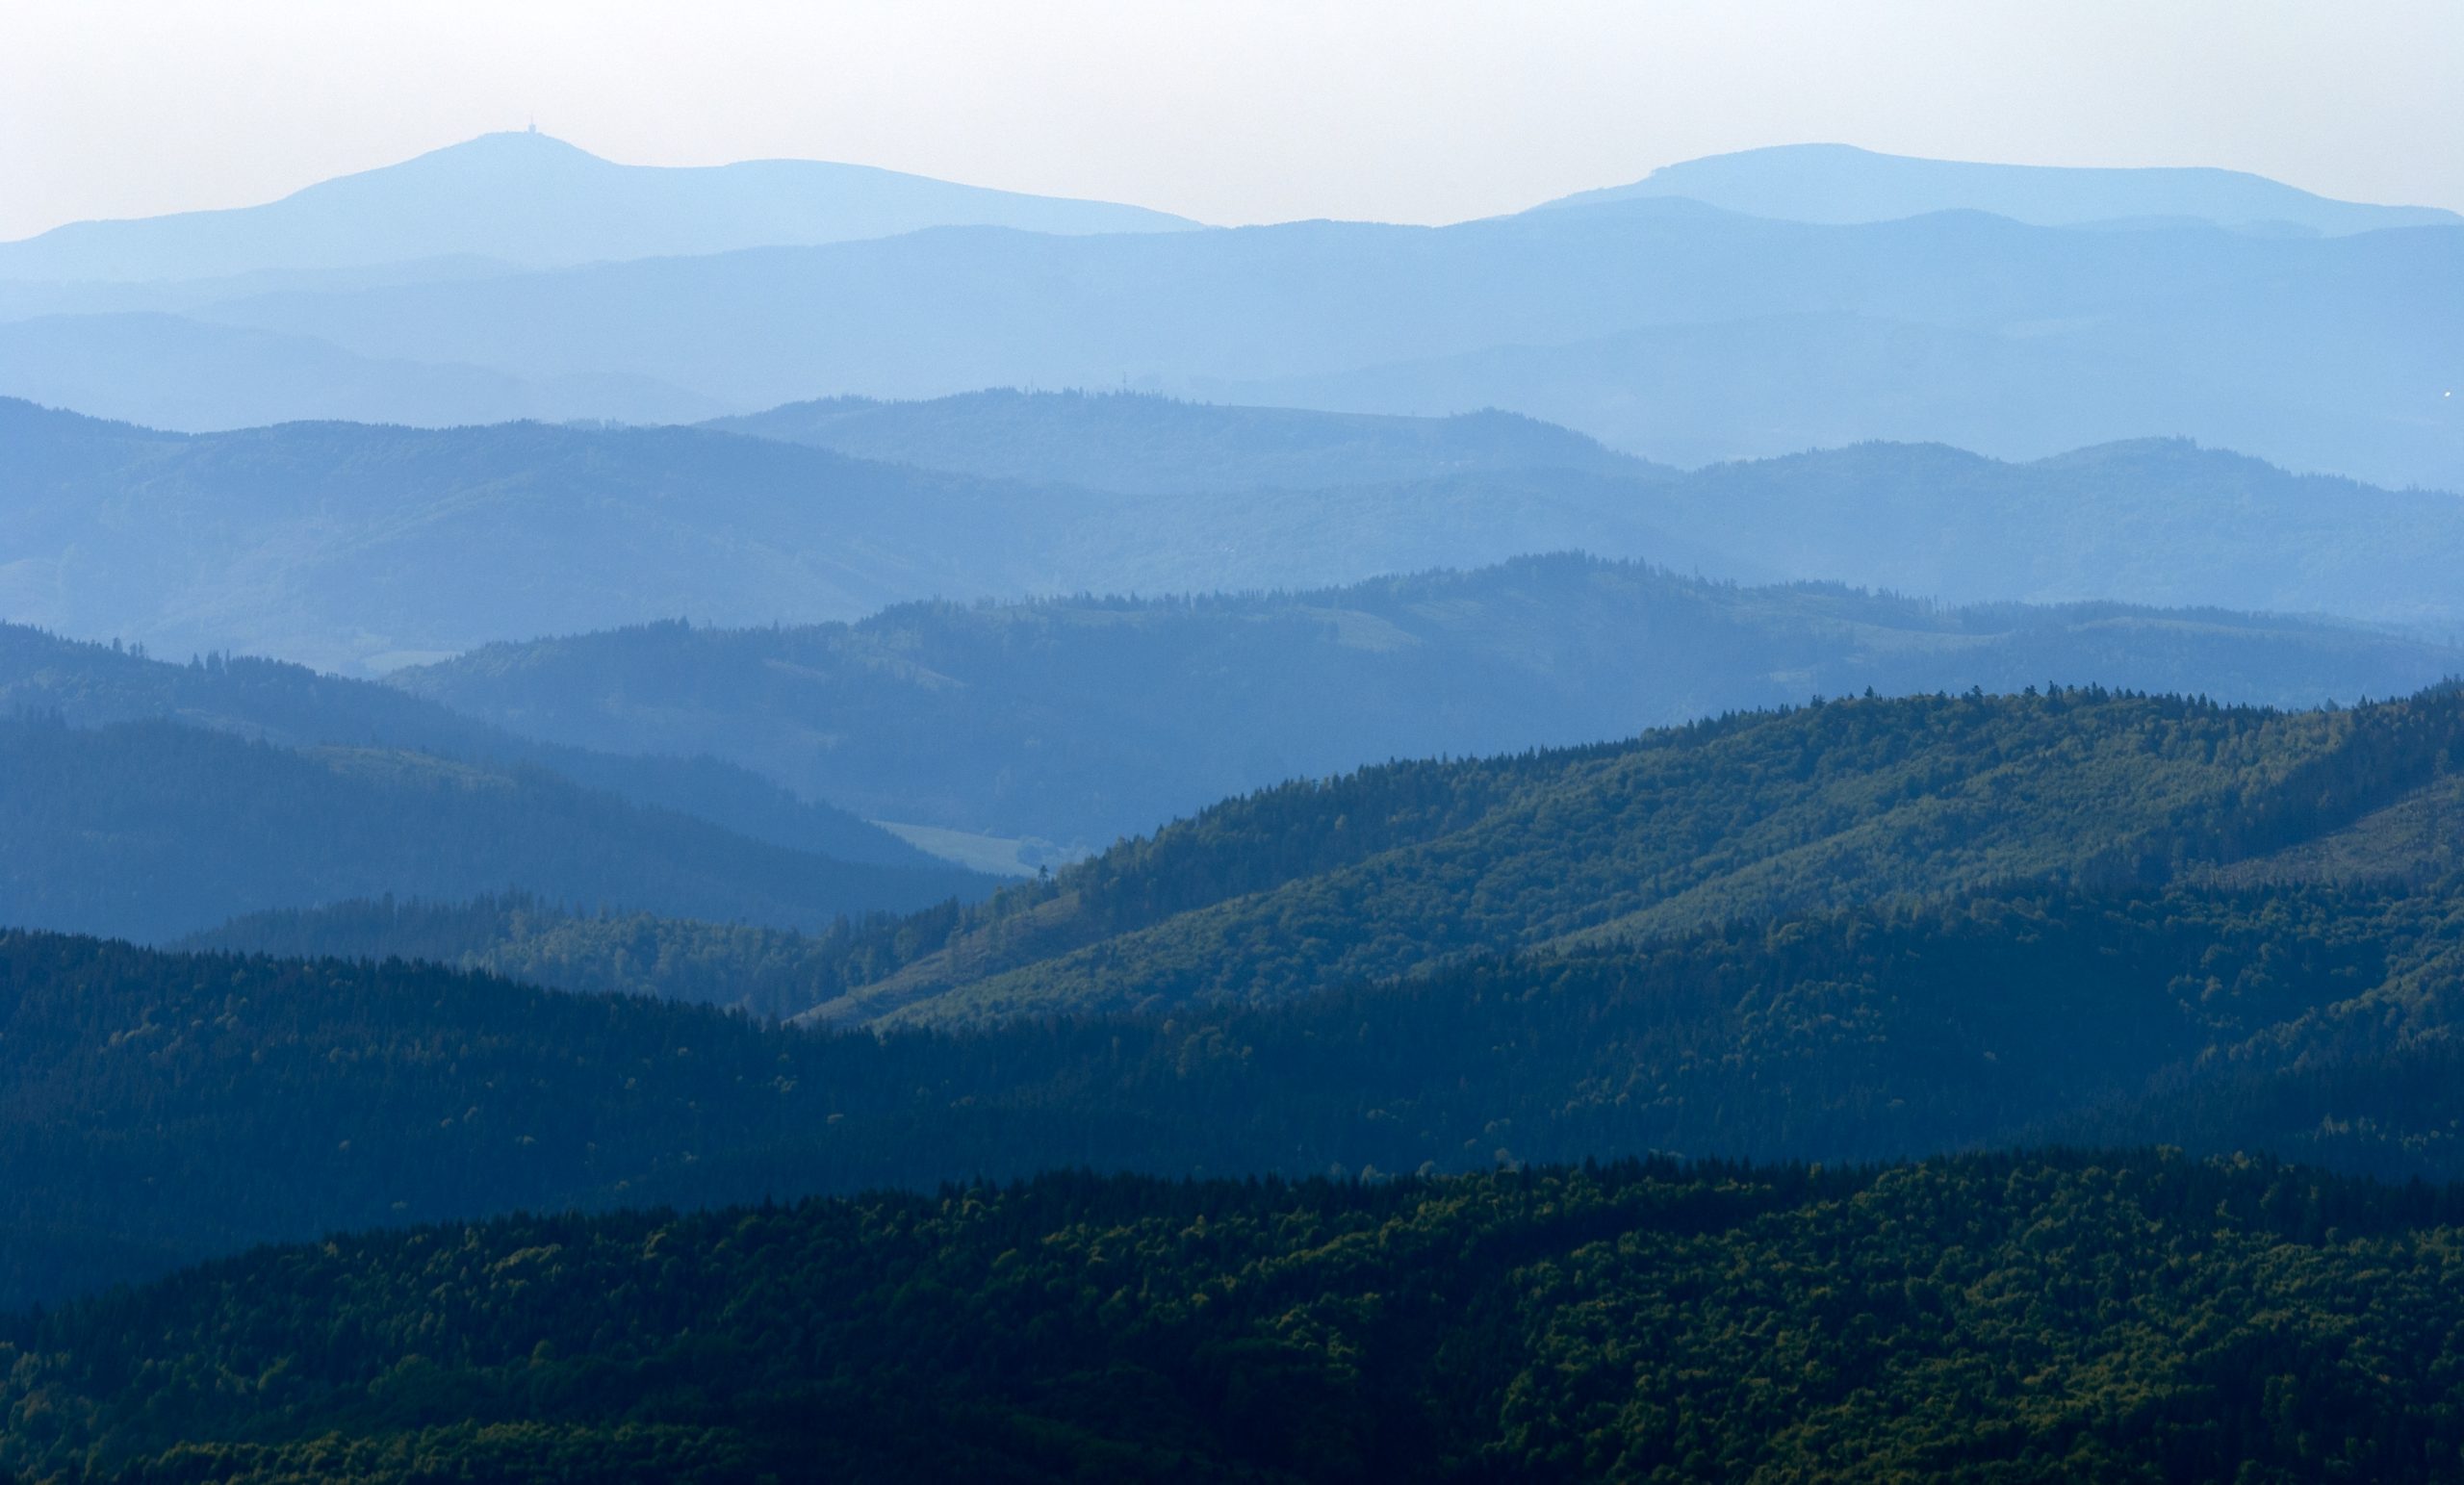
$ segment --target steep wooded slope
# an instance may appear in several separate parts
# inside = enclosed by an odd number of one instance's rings
[[[2037,695],[1847,701],[1651,732],[1628,743],[1469,761],[1397,763],[1238,799],[993,899],[959,917],[944,945],[814,1014],[841,1019],[960,1018],[1294,995],[1356,977],[1406,973],[1465,954],[1630,939],[1721,921],[2029,881],[2155,882],[2269,855],[2334,832],[2464,769],[2464,693],[2451,687],[2364,708],[2289,713],[2085,689]]]

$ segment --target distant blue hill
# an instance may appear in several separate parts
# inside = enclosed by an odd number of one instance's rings
[[[2019,461],[2167,432],[2192,434],[2202,444],[2255,451],[2293,469],[2362,474],[2377,482],[2464,490],[2464,399],[2450,396],[2436,367],[2405,367],[2396,346],[2374,362],[2362,350],[2375,336],[2343,336],[2317,324],[2213,323],[2135,356],[2113,326],[2091,323],[2015,333],[1857,314],[1803,313],[1640,328],[1572,343],[1508,346],[1307,377],[1227,382],[1206,389],[1219,398],[1381,415],[1429,416],[1471,407],[1509,408],[1681,466],[1772,456],[1871,440],[1945,444]],[[2341,377],[2321,376],[2304,357],[2334,358],[2349,368]],[[2426,293],[2416,307],[2425,317],[2440,312],[2436,296]]]
[[[2007,460],[2121,439],[2177,436],[2373,483],[2464,489],[2464,225],[2324,202],[2263,181],[2200,171],[2144,200],[2100,187],[2103,173],[1979,169],[2071,202],[2054,218],[2136,211],[2141,231],[2091,231],[2011,219],[2028,201],[1977,189],[1866,202],[1875,213],[1950,201],[1963,208],[1853,225],[1780,219],[1650,192],[1437,228],[1322,221],[1231,230],[1059,233],[1006,224],[948,225],[888,237],[506,270],[524,243],[394,235],[382,250],[432,267],[250,278],[111,297],[0,293],[0,303],[80,311],[78,318],[0,325],[0,394],[197,431],[319,416],[430,424],[519,417],[693,421],[821,397],[932,398],[991,387],[1132,389],[1213,401],[1434,416],[1496,409],[1557,422],[1643,458],[1684,463],[1765,457],[1865,439],[1948,443]],[[540,156],[584,182],[635,176],[551,142],[519,136],[467,146],[471,162]],[[492,217],[489,171],[425,198],[456,223]],[[217,328],[134,334],[115,303]],[[657,219],[715,243],[719,210]],[[580,207],[550,216],[605,248]],[[2322,236],[2328,227],[2409,220],[2429,223]],[[659,188],[705,173],[647,171]]]
[[[813,244],[892,235],[943,224],[995,225],[1060,234],[1177,230],[1197,224],[1139,207],[1012,193],[859,166],[807,161],[757,161],[711,167],[653,167],[617,165],[543,134],[490,134],[394,166],[323,182],[267,205],[129,220],[76,223],[0,247],[0,279],[77,282],[199,279],[274,270],[312,271],[472,255],[529,267],[719,252],[758,245]]]
[[[653,422],[692,422],[727,410],[727,404],[650,378],[624,372],[525,375],[469,364],[360,355],[315,337],[219,325],[160,311],[45,316],[0,325],[0,385],[30,401],[57,407],[91,408],[151,427],[185,430],[235,429],[287,422],[334,420],[443,426],[580,418]]]
[[[1746,150],[1670,165],[1632,184],[1580,192],[1546,204],[1539,210],[1648,197],[1683,197],[1757,217],[1827,224],[1878,222],[1958,209],[1984,212],[2037,225],[2072,226],[2197,222],[2252,231],[2337,236],[2396,227],[2464,224],[2455,213],[2436,208],[2367,204],[2325,198],[2258,175],[2213,168],[2090,168],[2035,166],[1934,160],[1877,153],[1838,143],[1808,143]]]
[[[999,388],[919,402],[846,397],[793,403],[748,415],[711,420],[709,428],[834,450],[850,456],[987,477],[1017,479],[1130,494],[1194,495],[1250,489],[1317,489],[1446,477],[1484,472],[1559,470],[1627,476],[1653,475],[1654,467],[1561,426],[1489,409],[1438,418],[1347,415],[1291,407],[1205,404],[1134,393],[1031,393]]]

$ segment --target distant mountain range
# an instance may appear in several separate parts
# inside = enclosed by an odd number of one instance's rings
[[[1941,448],[1876,445],[1678,474],[1512,417],[1436,423],[1052,396],[779,415],[794,435],[944,462],[968,474],[854,459],[828,449],[700,429],[588,429],[522,424],[435,431],[321,422],[203,436],[171,435],[0,401],[0,491],[13,558],[0,566],[0,617],[82,638],[136,640],[171,656],[220,650],[378,671],[500,642],[678,617],[729,626],[855,620],[907,600],[1320,588],[1539,552],[1579,550],[1738,580],[1826,579],[1962,602],[2101,601],[2341,616],[2408,626],[2443,641],[2463,622],[2464,500],[2287,474],[2256,461],[2169,443],[2120,445],[2016,466]],[[1175,462],[1187,473],[1154,492],[1129,490]],[[1052,474],[1106,481],[1111,491],[1043,481]]]
[[[1497,407],[1566,424],[1643,457],[1694,465],[1885,437],[2024,459],[2114,440],[2175,435],[2385,484],[2464,488],[2464,228],[2451,213],[2336,202],[2231,171],[2060,170],[1905,160],[1830,146],[1757,151],[1671,166],[1643,182],[1503,218],[1433,228],[1322,221],[1208,232],[1127,208],[1010,197],[838,166],[781,163],[695,171],[620,167],[531,136],[496,136],[244,212],[71,228],[0,251],[0,393],[174,428],[226,428],[316,416],[442,425],[527,416],[686,422],[821,397],[923,397],[992,387],[1137,387],[1232,402],[1432,416]],[[40,282],[125,274],[127,285]]]
[[[1630,185],[1585,192],[1546,203],[1546,207],[1582,206],[1649,197],[1681,197],[1767,218],[1835,224],[1879,222],[1947,211],[1982,212],[2040,226],[2157,227],[2197,222],[2257,233],[2335,236],[2401,227],[2464,225],[2464,217],[2440,208],[2374,205],[2324,198],[2250,173],[2209,168],[2110,168],[2033,166],[1933,160],[1883,154],[1833,142],[1748,149],[1668,166]]]
[[[1146,601],[1055,601],[1026,605],[904,605],[850,626],[697,628],[675,623],[481,649],[451,661],[394,673],[392,684],[521,733],[628,754],[713,754],[866,817],[1091,847],[1147,832],[1222,797],[1394,757],[1476,755],[1627,736],[1653,726],[1830,696],[2099,682],[2292,705],[2403,694],[2464,672],[2464,651],[2319,622],[2105,604],[1950,608],[1825,585],[1740,587],[1571,555],[1302,593]]]
[[[460,258],[491,261],[508,269],[885,237],[945,224],[993,225],[1056,234],[1185,230],[1195,222],[1132,206],[1016,194],[855,165],[788,160],[748,162],[712,167],[648,167],[615,164],[536,131],[489,134],[392,166],[320,183],[266,205],[130,220],[79,222],[0,246],[0,279],[67,283],[202,280],[267,272],[312,273]]]
[[[1876,435],[1964,443],[1997,456],[2036,456],[2123,436],[2179,435],[2384,482],[2464,487],[2464,415],[2452,397],[2464,311],[2464,229],[2426,227],[2322,240],[2276,240],[2198,228],[2119,234],[2040,227],[1960,213],[1844,228],[1772,221],[1671,199],[1643,199],[1430,229],[1326,222],[1217,232],[1065,238],[962,227],[862,243],[599,266],[533,275],[251,298],[192,312],[213,323],[323,341],[366,358],[484,367],[530,381],[621,372],[747,408],[834,392],[920,397],[991,386],[1141,386],[1219,399],[1436,415],[1490,405],[1564,422],[1647,457],[1738,458]],[[1641,415],[1600,412],[1654,399],[1673,373],[1598,362],[1597,342],[1673,337],[1714,395],[1687,404],[1679,448],[1639,440]],[[1505,368],[1468,387],[1421,385],[1406,370],[1470,356]],[[144,367],[130,364],[129,395],[144,394]],[[1991,417],[1977,413],[1977,386],[1991,389]]]

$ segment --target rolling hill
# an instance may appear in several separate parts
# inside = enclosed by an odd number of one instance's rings
[[[1302,376],[1222,380],[1207,390],[1226,401],[1285,403],[1384,416],[1424,415],[1465,407],[1498,407],[1578,428],[1612,445],[1689,467],[1873,441],[1946,445],[2019,461],[2054,456],[2075,447],[2190,433],[2206,446],[2260,451],[2287,468],[2354,474],[2371,471],[2381,483],[2464,488],[2453,464],[2457,433],[2439,368],[2423,367],[2421,391],[2387,390],[2377,409],[2404,408],[2375,430],[2376,451],[2360,464],[2336,451],[2355,435],[2355,412],[2340,396],[2246,385],[2209,400],[2204,376],[2162,358],[2097,355],[2060,332],[2017,336],[1968,326],[1917,323],[1866,313],[1826,311],[1656,326],[1559,343],[1494,346]],[[2243,370],[2220,364],[2214,376],[2243,381]],[[2276,346],[2251,352],[2271,356],[2312,353]]]
[[[2425,490],[2385,491],[2325,476],[2298,475],[2245,456],[2171,440],[2102,446],[2012,466],[1945,448],[1875,445],[1700,471],[1656,517],[1682,539],[1736,543],[1740,555],[1793,577],[1830,576],[1959,602],[2107,601],[2297,613],[2323,612],[2419,628],[2453,642],[2460,609],[2430,577],[2427,553],[2448,547],[2464,497]]]
[[[745,953],[745,972],[819,1000],[798,1019],[819,1025],[983,1025],[1057,1014],[1133,1012],[1174,1016],[1210,1004],[1284,1003],[1367,979],[1426,974],[1497,954],[1586,952],[1816,911],[1924,904],[1979,892],[2177,883],[2252,889],[2289,882],[2345,887],[2435,883],[2464,866],[2464,703],[2453,685],[2359,708],[2288,713],[2086,688],[2029,694],[1839,701],[1654,731],[1628,742],[1470,760],[1394,763],[1239,798],[988,899],[777,950],[649,924],[544,922],[491,906],[271,916],[227,927],[205,943],[294,953],[424,954],[588,987],[680,993],[710,971],[627,978],[610,954],[629,943],[676,942],[658,955],[691,966]]]
[[[543,771],[650,807],[693,815],[746,836],[851,862],[904,867],[938,867],[941,863],[843,810],[798,798],[775,783],[707,755],[606,754],[524,738],[391,688],[273,661],[217,653],[178,666],[119,646],[64,640],[21,626],[0,624],[0,713],[48,715],[82,728],[159,718],[293,748],[331,745],[422,753],[486,768]]]
[[[1384,571],[1477,564],[1526,550],[1563,550],[1587,537],[1610,553],[1697,564],[1709,556],[1659,532],[1637,513],[1630,480],[1541,473],[1519,475],[1528,497],[1502,501],[1497,480],[1473,475],[1436,483],[1236,493],[1228,499],[1184,501],[939,474],[768,440],[680,428],[605,430],[521,424],[436,431],[326,422],[190,438],[0,401],[0,429],[25,453],[0,470],[21,556],[0,568],[0,616],[80,637],[136,639],[167,653],[225,649],[343,668],[385,669],[499,640],[679,616],[740,624],[854,619],[899,601],[1095,590],[1170,592],[1204,586],[1323,585]]]
[[[686,918],[790,919],[845,883],[826,866],[547,781],[359,750],[286,751],[158,722],[88,731],[21,723],[6,737],[12,918],[61,923],[332,902],[358,872],[398,896],[242,916],[187,942],[286,959],[164,953],[38,934],[0,939],[0,1088],[14,1293],[49,1297],[265,1239],[504,1210],[725,1201],[1090,1166],[1173,1174],[1450,1169],[1653,1152],[1859,1161],[2050,1139],[2266,1151],[2392,1176],[2464,1174],[2452,1028],[2464,812],[2464,699],[2451,689],[2361,708],[2292,714],[2097,692],[1854,702],[1732,718],[1575,752],[1402,765],[1250,797],[987,901],[791,935]],[[403,955],[539,978],[580,996],[404,961]],[[471,898],[501,882],[547,883],[542,895]]]
[[[911,599],[1324,588],[1385,574],[1488,565],[1520,554],[1578,550],[1748,581],[1812,576],[1970,602],[2093,600],[2339,614],[2449,635],[2460,616],[2451,572],[2464,560],[2464,501],[2288,474],[2253,460],[2170,444],[2125,446],[2015,466],[1942,449],[1878,445],[1670,476],[1516,465],[1531,445],[1568,447],[1507,419],[1414,433],[1482,450],[1476,469],[1399,483],[1138,495],[925,471],[712,430],[499,426],[433,431],[326,422],[183,437],[0,400],[0,428],[14,456],[0,468],[14,556],[0,568],[0,617],[89,639],[121,637],[171,654],[223,650],[379,672],[489,643],[679,617],[732,626],[849,621]],[[1115,408],[1129,448],[1232,448],[1254,473],[1292,442],[1270,418],[1190,419],[1154,402]],[[1346,419],[1313,420],[1319,453],[1296,462],[1332,478],[1360,466],[1344,448]],[[1026,405],[1056,443],[1078,415],[1058,397]],[[967,410],[945,406],[925,416],[962,425]],[[1123,453],[1116,468],[1162,455]]]
[[[171,429],[237,429],[288,421],[345,420],[438,426],[583,418],[689,422],[726,411],[726,403],[643,376],[580,372],[535,378],[465,364],[438,364],[357,355],[316,338],[210,324],[157,310],[45,315],[0,324],[0,388],[45,406],[103,409],[114,417]]]
[[[1132,494],[1189,497],[1250,489],[1307,489],[1404,483],[1468,474],[1560,470],[1648,478],[1667,473],[1563,428],[1491,411],[1433,419],[1333,415],[1296,408],[1207,404],[1132,393],[1029,393],[1005,388],[913,403],[849,397],[783,405],[760,413],[712,420],[706,427],[828,448],[851,456],[956,473]]]
[[[750,839],[693,817],[638,806],[534,768],[488,766],[396,749],[328,746],[295,751],[160,720],[86,729],[40,717],[0,722],[0,824],[10,847],[0,864],[0,922],[143,938],[167,937],[211,926],[238,913],[391,893],[455,898],[515,886],[556,900],[811,929],[870,911],[914,909],[979,889],[983,878],[951,867],[858,864]]]
[[[0,1069],[0,1150],[16,1178],[0,1203],[0,1297],[48,1299],[268,1239],[510,1210],[724,1201],[1013,1177],[1070,1165],[1184,1175],[1450,1170],[1655,1153],[1855,1161],[2059,1139],[2264,1152],[2394,1177],[2464,1174],[2453,995],[2459,898],[2447,888],[2313,883],[2016,892],[1729,924],[1607,952],[1477,959],[1402,982],[1353,985],[1273,1005],[1178,1005],[1164,1015],[1041,1018],[957,1033],[827,1034],[646,997],[708,985],[783,986],[796,960],[739,953],[754,935],[495,902],[473,910],[368,905],[248,919],[212,937],[343,957],[306,960],[150,951],[45,935],[0,934],[0,1032],[17,1051]],[[376,956],[485,942],[518,917],[513,964],[586,968],[574,995]],[[892,946],[878,924],[822,946],[886,958]]]
[[[790,1018],[845,993],[861,980],[869,939],[917,932],[913,921],[881,913],[862,923],[843,922],[813,935],[752,924],[660,916],[645,911],[587,910],[512,890],[456,902],[387,897],[250,912],[167,944],[187,952],[268,955],[284,959],[339,958],[371,961],[414,960],[579,994],[616,994],[720,1007],[773,1020]],[[953,902],[938,916],[955,915]]]
[[[823,1021],[972,1021],[1073,1010],[1163,1010],[1191,1003],[1284,999],[1359,979],[1422,971],[1470,956],[1629,941],[1727,921],[2040,882],[2166,881],[2246,864],[2317,842],[2409,801],[2441,799],[2464,756],[2464,696],[2452,687],[2353,710],[2287,713],[2100,691],[1840,702],[1655,731],[1627,743],[1458,762],[1395,763],[1235,800],[995,898],[918,935],[905,962],[809,1015]]]
[[[1470,756],[1613,738],[1707,715],[1874,690],[1888,695],[2087,681],[2290,706],[2407,693],[2464,671],[2464,652],[2334,624],[2110,605],[1953,608],[1822,585],[1739,588],[1636,565],[1560,556],[1309,592],[1143,601],[1056,601],[1014,606],[905,605],[849,626],[723,630],[675,623],[482,649],[389,676],[390,684],[532,736],[630,753],[711,753],[869,818],[1096,848],[1237,793],[1400,756]],[[1701,502],[1749,525],[1765,515],[1742,495]],[[1953,508],[1966,492],[1951,490],[1928,505]]]

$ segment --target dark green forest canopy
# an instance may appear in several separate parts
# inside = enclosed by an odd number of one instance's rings
[[[1047,1174],[1022,1186],[706,1212],[511,1217],[265,1250],[0,1328],[0,1464],[35,1478],[210,1481],[500,1479],[1790,1480],[2431,1482],[2464,1469],[2464,1387],[2446,1361],[2464,1341],[2464,1191],[2379,1186],[2270,1165],[2147,1154],[1982,1156],[1862,1171],[1621,1164],[1388,1183],[1164,1183]]]
[[[1221,999],[1272,1000],[1358,979],[1422,971],[1460,956],[1621,942],[1742,918],[1986,889],[2018,882],[2160,883],[2264,859],[2323,838],[2464,773],[2464,691],[2449,687],[2351,709],[2287,712],[2085,688],[2031,694],[1843,701],[1659,730],[1625,743],[1486,758],[1393,763],[1233,800],[907,935],[923,953],[813,1013],[820,1019],[966,1021],[1065,1010],[1151,1010]],[[2427,858],[2375,874],[2436,874],[2436,839]],[[880,936],[861,941],[879,964]]]
[[[2329,621],[2112,604],[1945,606],[1822,583],[1738,587],[1643,565],[1560,555],[1302,592],[1159,599],[1088,598],[993,605],[902,604],[856,624],[725,629],[671,623],[481,648],[451,660],[395,673],[388,682],[519,731],[575,745],[639,753],[711,753],[870,818],[1099,848],[1232,795],[1396,757],[1466,756],[1601,741],[1725,711],[1802,704],[1809,696],[2018,690],[2057,680],[2297,707],[2408,693],[2464,671],[2464,650]]]
[[[1195,998],[1254,998],[1262,969],[1321,986],[1486,953],[1626,941],[1738,916],[2040,882],[2430,883],[2464,869],[2464,773],[2453,769],[2451,693],[2344,713],[2284,714],[2070,690],[2056,696],[1849,704],[1732,718],[1621,745],[1472,761],[1396,764],[1244,798],[984,906],[868,919],[812,937],[628,913],[578,913],[520,893],[466,902],[365,902],[260,913],[186,940],[196,947],[306,955],[424,958],[570,988],[659,994],[840,1023],[874,1018],[983,1020],[985,987],[1057,982],[1067,993],[1015,1010],[1181,1004],[1191,983],[1172,959],[1216,954],[1218,975]]]
[[[787,1018],[842,994],[870,973],[859,943],[880,940],[884,959],[895,962],[899,935],[924,935],[937,920],[956,919],[956,902],[916,917],[876,913],[811,935],[748,924],[665,917],[639,911],[581,910],[522,892],[503,892],[454,902],[416,899],[355,899],[312,909],[277,909],[245,915],[167,945],[177,950],[239,952],[287,958],[422,960],[578,993],[618,993],[719,1006],[772,1019]]]
[[[16,1175],[0,1199],[0,1295],[52,1298],[269,1238],[521,1208],[719,1201],[1024,1174],[1067,1165],[1169,1174],[1449,1169],[1664,1151],[1756,1158],[1879,1159],[2047,1138],[2171,1142],[2208,1151],[2262,1150],[2386,1176],[2464,1176],[2464,1055],[2455,1050],[2464,912],[2453,890],[2278,885],[2033,893],[1731,925],[1620,951],[1471,961],[1413,980],[1145,1017],[1037,1019],[972,1032],[822,1035],[633,995],[567,995],[424,965],[175,955],[42,935],[0,937],[0,1164]],[[640,924],[537,914],[622,986]],[[734,983],[725,957],[696,962],[691,941],[669,944],[643,987],[719,994]],[[449,933],[451,913],[404,913],[405,932]]]

